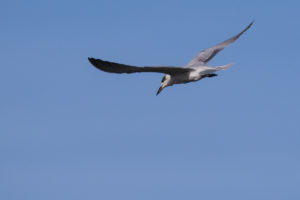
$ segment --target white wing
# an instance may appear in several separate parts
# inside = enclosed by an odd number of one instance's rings
[[[201,64],[203,65],[212,59],[217,53],[225,48],[235,41],[246,31],[251,27],[254,22],[253,20],[246,28],[236,35],[214,46],[202,51],[194,58],[188,63],[188,66],[197,64]]]

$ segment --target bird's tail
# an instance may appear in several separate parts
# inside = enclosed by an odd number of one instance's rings
[[[230,68],[234,63],[230,63],[232,64],[228,64],[221,66],[215,67],[216,71],[223,70]]]

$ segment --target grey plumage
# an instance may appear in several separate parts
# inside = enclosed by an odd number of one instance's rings
[[[246,28],[236,35],[214,46],[202,51],[194,58],[188,63],[187,67],[192,65],[199,64],[203,65],[210,61],[216,54],[231,44],[235,41],[246,31],[251,27],[254,22],[253,20]]]
[[[162,73],[166,74],[163,79],[160,87],[157,93],[157,95],[166,87],[176,84],[192,82],[193,81],[197,81],[207,77],[211,78],[216,76],[215,72],[222,70],[227,69],[234,64],[229,64],[215,67],[211,67],[206,65],[216,54],[231,44],[235,41],[246,31],[251,27],[254,22],[251,22],[246,28],[236,35],[214,46],[202,51],[195,57],[185,66],[181,67],[167,66],[148,66],[140,67],[112,62],[99,59],[92,58],[88,58],[92,65],[101,70],[106,72],[122,74],[120,73],[126,73],[128,74],[142,72],[153,72]]]
[[[126,73],[131,74],[129,73],[146,72],[155,72],[173,75],[179,73],[186,73],[192,71],[193,69],[177,67],[167,66],[150,66],[140,67],[122,64],[106,61],[99,59],[92,58],[88,58],[91,63],[97,68],[106,72],[115,73]]]

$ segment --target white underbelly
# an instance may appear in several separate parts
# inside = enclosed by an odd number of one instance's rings
[[[189,75],[189,80],[192,81],[196,81],[200,79],[201,77],[200,73],[196,71],[192,71],[194,72],[190,72]]]
[[[172,86],[174,84],[186,83],[199,80],[201,77],[199,73],[197,72],[191,72],[189,73],[177,75],[173,75],[171,78],[171,82]]]

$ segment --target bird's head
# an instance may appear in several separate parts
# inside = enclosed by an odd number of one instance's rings
[[[166,87],[170,86],[171,84],[170,85],[171,76],[167,74],[168,75],[166,75],[162,78],[161,85],[156,94],[157,95]]]

